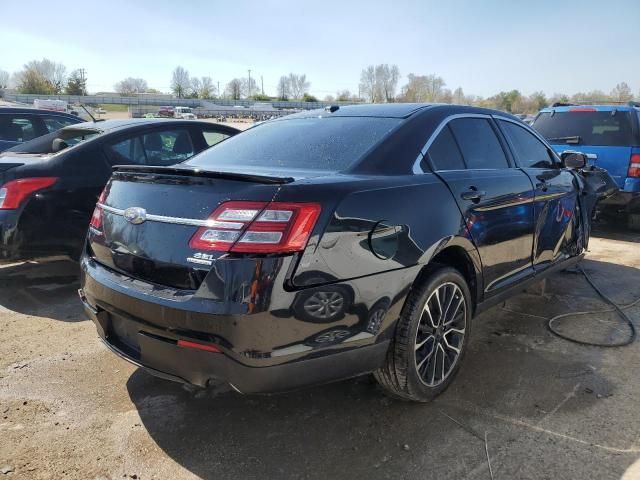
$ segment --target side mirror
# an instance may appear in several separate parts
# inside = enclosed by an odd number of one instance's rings
[[[564,167],[577,170],[585,167],[587,163],[587,156],[583,153],[572,151],[563,151],[560,156],[562,163]]]
[[[55,153],[59,152],[63,150],[68,147],[68,145],[63,139],[57,138],[53,140],[52,145],[52,152]]]

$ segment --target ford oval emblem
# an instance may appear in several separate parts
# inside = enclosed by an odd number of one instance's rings
[[[136,207],[129,207],[124,212],[124,216],[127,221],[132,224],[136,225],[141,224],[146,221],[146,211],[144,208]]]

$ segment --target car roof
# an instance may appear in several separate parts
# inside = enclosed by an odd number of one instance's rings
[[[639,111],[637,106],[626,104],[602,104],[594,105],[590,104],[574,105],[563,104],[563,105],[547,107],[539,111],[542,113],[546,113],[554,111],[557,112],[565,112],[574,111],[577,109],[589,111],[589,110],[605,112],[620,111],[626,112]]]
[[[65,127],[65,129],[87,129],[98,130],[105,133],[136,126],[150,125],[160,123],[171,125],[182,125],[199,124],[212,123],[210,122],[200,122],[192,120],[172,119],[150,118],[130,118],[128,119],[117,119],[92,122],[84,122]]]
[[[308,118],[321,116],[344,117],[375,117],[398,118],[406,118],[418,111],[432,106],[434,104],[418,103],[389,103],[385,104],[371,104],[349,105],[337,105],[320,109],[306,111],[284,117],[282,117],[288,119],[297,118]],[[331,110],[337,107],[337,109]]]
[[[53,110],[31,108],[27,107],[18,107],[0,106],[0,113],[9,114],[39,114],[58,115],[74,119],[83,120],[79,117],[65,112],[61,112]]]

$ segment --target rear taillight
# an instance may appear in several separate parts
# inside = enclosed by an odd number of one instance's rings
[[[190,241],[190,247],[197,250],[207,250],[227,252],[260,253],[285,253],[300,251],[304,249],[321,211],[321,205],[310,203],[258,202],[245,202],[229,201],[220,205],[209,218],[206,226],[199,228]]]
[[[0,189],[0,209],[4,210],[20,208],[24,200],[37,191],[50,187],[57,182],[57,178],[53,177],[35,177],[33,178],[24,178],[11,181],[3,185]]]
[[[100,195],[97,203],[94,209],[90,222],[90,226],[97,230],[100,230],[102,226],[103,210],[100,205],[104,203],[106,198],[107,192],[106,186]]]
[[[631,177],[640,178],[640,154],[632,154],[631,156],[630,163],[628,171],[628,176]]]

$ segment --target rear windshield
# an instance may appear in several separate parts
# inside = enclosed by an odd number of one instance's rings
[[[332,118],[302,118],[269,122],[257,126],[228,139],[185,162],[189,165],[211,169],[268,170],[305,170],[338,171],[347,169],[361,158],[366,152],[400,123],[401,119],[362,117],[334,117]]]
[[[65,143],[57,148],[63,149],[70,147],[94,137],[103,132],[98,130],[71,128],[64,128],[55,132],[42,136],[14,147],[10,149],[11,152],[32,153],[43,154],[54,153],[53,142],[56,139],[61,139]]]
[[[602,146],[629,146],[634,144],[631,116],[630,112],[611,112],[599,111],[595,112],[581,111],[574,112],[557,112],[553,115],[549,112],[541,113],[532,126],[545,137],[551,144],[576,144]]]

